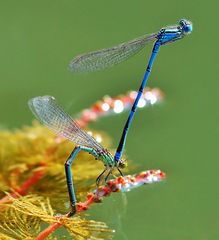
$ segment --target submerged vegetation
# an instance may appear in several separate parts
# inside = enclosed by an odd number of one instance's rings
[[[88,220],[84,213],[91,204],[101,202],[103,197],[108,196],[113,192],[126,191],[146,183],[159,182],[165,178],[165,174],[159,170],[153,170],[130,176],[120,177],[109,181],[106,185],[96,189],[95,180],[100,173],[103,166],[100,161],[95,161],[92,156],[84,152],[80,152],[72,168],[75,188],[78,201],[77,208],[77,213],[74,217],[70,218],[66,215],[69,209],[69,204],[64,167],[65,162],[75,145],[71,142],[55,135],[49,130],[35,121],[32,126],[26,126],[21,129],[12,131],[1,129],[0,136],[0,239],[19,239],[60,239],[59,234],[56,230],[61,227],[65,229],[62,233],[62,239],[71,237],[78,240],[93,239],[111,239],[114,231],[109,229],[105,223],[92,220]],[[134,92],[130,92],[126,95],[122,95],[115,98],[106,97],[92,106],[84,111],[77,120],[78,124],[84,127],[91,121],[93,121],[100,117],[113,113],[116,106],[117,100],[124,105],[121,112],[129,108],[134,100]],[[159,89],[148,89],[145,90],[144,100],[146,105],[151,105],[162,100],[163,95]],[[110,148],[110,138],[103,132],[90,131],[90,134],[106,147]],[[106,104],[108,107],[106,111]]]
[[[0,131],[0,185],[1,193],[0,208],[1,212],[0,217],[0,225],[1,239],[34,239],[45,227],[44,223],[50,224],[55,223],[61,224],[75,239],[86,239],[92,236],[92,239],[105,239],[110,231],[104,223],[89,220],[85,220],[81,214],[73,218],[61,217],[56,217],[56,214],[65,214],[68,210],[68,196],[65,177],[64,163],[73,147],[72,143],[56,136],[44,127],[35,122],[33,126],[14,131]],[[102,166],[100,162],[94,161],[90,155],[84,153],[80,153],[77,160],[74,165],[73,171],[77,194],[79,201],[84,200],[87,193],[95,188],[95,180]],[[105,140],[105,145],[109,142],[108,138],[102,134]],[[94,138],[97,133],[94,132]]]

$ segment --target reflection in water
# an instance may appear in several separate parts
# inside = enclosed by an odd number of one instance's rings
[[[123,225],[123,218],[125,218],[127,210],[128,201],[127,199],[127,195],[124,193],[122,193],[121,196],[122,202],[121,200],[122,204],[122,206],[119,210],[118,208],[116,209],[117,221],[118,230],[117,231],[117,236],[120,238],[118,239],[124,240],[128,240],[128,238],[125,232]]]
[[[96,214],[95,219],[101,219],[101,221],[107,222],[107,224],[110,228],[115,230],[114,234],[113,239],[124,240],[128,240],[128,236],[126,234],[126,229],[125,231],[126,226],[124,224],[124,220],[126,217],[128,206],[127,196],[125,192],[120,194],[114,194],[110,196],[110,198],[104,200],[104,204],[100,208],[96,209],[95,213],[93,214],[92,212],[92,216],[93,218]]]

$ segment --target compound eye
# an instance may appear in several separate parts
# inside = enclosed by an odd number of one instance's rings
[[[184,19],[180,20],[179,24],[185,34],[190,34],[192,31],[192,23]]]
[[[192,32],[192,25],[190,24],[186,25],[185,24],[184,28],[183,28],[185,33],[188,34]]]

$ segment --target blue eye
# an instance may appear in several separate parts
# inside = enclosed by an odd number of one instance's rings
[[[182,28],[183,32],[186,34],[188,34],[192,32],[193,26],[192,28],[192,23],[184,19],[180,20],[180,23],[179,23]]]
[[[190,23],[189,25],[185,25],[184,28],[183,28],[185,33],[191,33],[192,31],[192,25]]]

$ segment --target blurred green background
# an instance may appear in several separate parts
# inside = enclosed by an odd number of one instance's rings
[[[149,46],[139,54],[126,62],[108,70],[89,74],[73,74],[66,70],[69,62],[76,54],[111,46],[147,33],[157,32],[161,27],[177,23],[180,18],[187,18],[193,22],[194,32],[189,36],[178,42],[162,47],[150,77],[148,86],[161,88],[166,94],[165,104],[138,111],[131,127],[126,147],[126,155],[142,170],[160,168],[168,174],[168,180],[163,184],[141,187],[123,196],[119,194],[105,200],[104,204],[96,206],[90,211],[92,218],[107,222],[110,227],[116,229],[115,239],[158,240],[185,239],[202,240],[219,239],[218,171],[219,167],[218,154],[219,121],[218,108],[218,90],[219,86],[217,57],[218,51],[217,43],[219,34],[217,13],[219,5],[217,1],[155,1],[137,0],[133,1],[115,0],[108,1],[98,0],[87,1],[65,0],[32,1],[26,0],[1,1],[0,14],[0,27],[1,31],[0,44],[0,123],[2,127],[15,128],[31,123],[33,116],[27,106],[27,100],[32,97],[47,94],[55,96],[71,114],[75,114],[87,107],[106,94],[114,96],[139,87],[152,46]],[[91,125],[90,127],[108,132],[112,138],[114,148],[118,143],[123,125],[127,117],[127,113],[118,116],[105,118]]]

